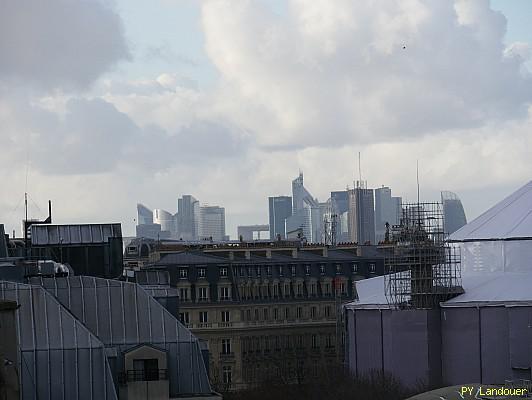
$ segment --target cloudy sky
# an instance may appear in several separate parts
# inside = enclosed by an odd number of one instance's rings
[[[437,200],[440,189],[458,192],[470,220],[532,178],[532,24],[532,2],[525,0],[384,0],[380,1],[326,0],[46,0],[1,0],[0,7],[0,222],[19,230],[25,190],[30,194],[29,209],[31,217],[45,217],[47,199],[54,200],[55,222],[122,222],[125,235],[133,234],[137,202],[175,212],[178,195],[192,194],[205,203],[226,206],[227,232],[235,238],[237,224],[267,223],[267,195],[290,194],[290,181],[302,170],[307,188],[323,202],[331,191],[353,185],[357,152],[362,154],[362,176],[372,188],[388,184],[396,195],[415,199],[415,168],[419,159],[422,200]]]

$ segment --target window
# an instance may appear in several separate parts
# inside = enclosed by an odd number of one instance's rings
[[[370,263],[369,266],[369,272],[371,273],[375,273],[376,270],[375,263]]]
[[[336,264],[336,274],[341,274],[342,270],[342,268],[341,264]]]
[[[306,265],[305,268],[305,273],[306,275],[310,275],[310,265]]]
[[[230,322],[230,311],[222,311],[221,314],[221,318],[222,322]]]
[[[246,311],[246,318],[249,322],[251,319],[251,310],[249,309],[247,310]]]
[[[279,276],[281,276],[282,278],[283,274],[283,267],[281,266],[278,267],[279,272]]]
[[[297,348],[301,349],[302,347],[303,349],[303,335],[298,335],[297,338]]]
[[[244,277],[245,274],[244,267],[240,267],[239,274],[240,272],[240,277]]]
[[[327,348],[331,348],[334,347],[333,339],[331,334],[328,334],[325,339],[326,339],[326,346]]]
[[[141,381],[154,381],[159,380],[158,359],[133,359],[133,371],[128,371],[128,380]]]
[[[303,310],[302,307],[297,307],[297,317],[298,319],[302,318],[303,314]]]
[[[275,336],[275,348],[276,350],[280,350],[281,348],[281,343],[280,336]]]
[[[356,263],[355,262],[352,266],[352,273],[354,273],[354,274],[358,272],[358,264]]]
[[[252,276],[252,271],[251,267],[247,267],[247,276],[250,277]]]
[[[317,287],[316,283],[312,283],[310,286],[311,291],[311,295],[314,296],[316,296],[317,292]]]
[[[292,276],[295,276],[296,274],[296,266],[291,266],[291,272]]]
[[[325,265],[321,264],[323,265],[320,265],[320,274],[323,275],[325,274]]]
[[[272,274],[272,270],[271,266],[267,266],[267,276],[271,276]]]
[[[230,288],[228,287],[221,287],[220,290],[220,299],[223,300],[229,300],[231,296],[230,292]]]
[[[298,283],[297,288],[297,295],[298,297],[302,297],[303,295],[303,285],[302,283]]]
[[[208,312],[206,311],[200,311],[199,313],[199,317],[200,323],[207,323],[208,321]]]
[[[227,267],[220,267],[220,276],[223,277],[227,277]]]
[[[179,290],[180,296],[180,300],[183,301],[188,301],[189,299],[189,289],[187,288],[180,288]]]
[[[180,268],[179,271],[179,278],[182,279],[187,279],[188,277],[188,269],[186,268]]]
[[[312,317],[313,319],[316,318],[316,310],[317,312],[316,306],[312,306],[310,311],[311,315],[311,319]]]
[[[199,287],[198,290],[198,300],[201,301],[207,301],[208,299],[208,288],[206,287]]]
[[[137,247],[135,246],[129,246],[128,248],[128,252],[131,253],[135,253],[137,251]]]
[[[324,309],[324,315],[327,319],[328,318],[331,316],[331,306],[325,306]]]
[[[324,286],[323,294],[326,296],[330,296],[331,292],[331,287],[330,283],[326,283],[322,286]]]
[[[290,317],[290,309],[291,308],[287,307],[285,309],[285,319],[289,319]]]
[[[258,321],[259,319],[259,313],[258,309],[255,309],[254,312],[254,317],[255,321]]]
[[[311,341],[311,345],[313,349],[315,349],[319,347],[318,343],[318,339],[316,334],[312,334]]]
[[[274,284],[273,287],[273,295],[274,297],[278,297],[279,295],[279,286],[278,284]]]
[[[231,339],[221,339],[222,349],[222,354],[230,354],[231,352]]]
[[[256,276],[260,277],[261,275],[261,269],[260,267],[256,267]]]
[[[269,312],[267,308],[264,308],[263,311],[263,316],[264,320],[268,320],[269,318]]]
[[[274,320],[278,320],[278,309],[276,308],[274,308],[273,312]]]
[[[198,278],[205,278],[206,274],[206,269],[202,267],[201,267],[197,269],[197,272]]]
[[[228,385],[232,383],[232,367],[230,366],[223,366],[222,369],[222,380],[224,384],[228,384]]]
[[[284,297],[289,297],[290,295],[290,284],[288,283],[284,285]]]
[[[190,321],[189,316],[189,312],[180,312],[179,315],[179,320],[184,324],[189,324]]]

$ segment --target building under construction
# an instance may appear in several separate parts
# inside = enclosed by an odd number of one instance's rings
[[[404,385],[418,388],[422,385],[433,387],[465,384],[473,382],[510,386],[525,379],[532,385],[532,360],[530,332],[532,313],[532,271],[530,261],[532,254],[532,181],[515,192],[451,235],[446,244],[443,240],[441,204],[403,204],[402,222],[397,227],[389,227],[385,246],[387,253],[385,261],[388,275],[356,282],[357,300],[345,306],[347,340],[346,353],[349,369],[358,376],[377,371],[391,374]],[[458,255],[450,246],[460,248],[461,259],[459,264]]]
[[[386,235],[386,241],[389,246],[386,253],[385,262],[386,273],[385,278],[385,292],[388,303],[400,308],[409,308],[430,309],[438,306],[440,302],[445,301],[463,292],[461,287],[460,258],[459,249],[446,244],[444,230],[444,217],[441,203],[414,203],[402,205],[402,213],[399,225],[389,226]]]

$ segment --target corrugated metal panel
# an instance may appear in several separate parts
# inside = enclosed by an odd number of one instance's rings
[[[33,278],[31,282],[40,284],[48,290],[94,333],[108,347],[118,348],[122,353],[140,344],[150,344],[167,351],[171,395],[176,396],[187,393],[206,394],[211,392],[207,374],[201,355],[198,339],[167,310],[139,285],[132,283],[85,276],[73,276],[65,278]],[[123,366],[118,365],[119,373]]]
[[[447,385],[481,381],[480,358],[479,311],[475,308],[463,308],[455,309],[447,308],[442,310],[442,362],[443,384]]]
[[[42,225],[31,225],[31,237],[32,245],[39,246],[65,244],[63,245],[74,244],[105,243],[109,242],[109,238],[117,238],[122,237],[121,228],[121,224],[91,224],[69,225],[55,225],[46,224]]]
[[[170,276],[167,270],[140,270],[135,273],[136,282],[141,285],[170,285]]]
[[[20,306],[17,312],[17,326],[21,356],[19,369],[22,383],[21,399],[91,399],[96,398],[113,400],[117,399],[116,393],[110,369],[105,356],[105,348],[102,342],[89,331],[81,322],[77,320],[49,293],[41,287],[10,282],[0,281],[0,298],[16,301]]]

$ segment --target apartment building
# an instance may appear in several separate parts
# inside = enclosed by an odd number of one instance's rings
[[[169,245],[159,247],[150,257],[156,261],[144,268],[169,271],[170,285],[179,291],[179,318],[198,337],[209,342],[210,378],[216,388],[243,388],[268,379],[281,379],[285,381],[303,380],[318,375],[321,369],[341,361],[343,357],[343,330],[337,313],[342,303],[356,298],[355,281],[383,273],[383,259],[376,248],[366,246],[331,249],[324,246],[298,246],[287,241],[256,244],[244,243],[225,246],[215,245],[208,247],[176,251]]]

